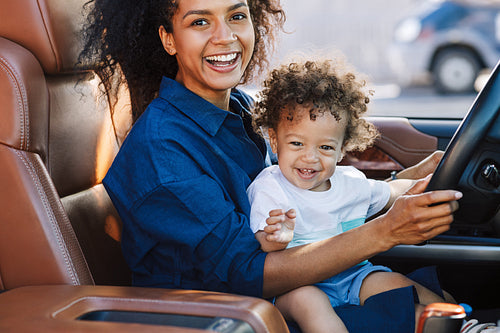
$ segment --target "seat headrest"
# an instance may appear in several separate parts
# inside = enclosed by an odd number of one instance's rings
[[[45,73],[52,74],[68,72],[73,72],[79,52],[83,44],[80,36],[80,30],[85,21],[84,8],[85,0],[10,0],[8,1],[0,1],[0,36],[21,45],[33,53],[41,64]]]

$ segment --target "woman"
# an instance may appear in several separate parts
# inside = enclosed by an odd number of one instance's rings
[[[108,1],[94,0],[83,59],[99,56],[102,65],[97,69],[109,93],[116,90],[112,76],[119,67],[125,78],[131,94],[135,123],[103,182],[123,221],[122,247],[124,255],[133,272],[133,284],[141,286],[213,290],[265,297],[271,297],[301,286],[318,282],[396,245],[419,243],[449,229],[460,193],[453,191],[440,191],[422,194],[424,183],[417,183],[409,195],[401,197],[388,212],[369,223],[333,238],[296,248],[265,254],[248,226],[250,208],[246,194],[246,187],[265,165],[266,147],[262,139],[252,131],[249,109],[252,102],[248,96],[234,88],[265,63],[268,46],[276,29],[283,25],[284,15],[277,0],[192,0]],[[371,321],[353,320],[352,309],[338,309],[339,314],[350,330],[360,332],[365,326],[375,331]],[[405,309],[399,315],[402,324],[412,331],[414,309]],[[405,171],[409,178],[420,178],[422,170],[436,165],[427,161],[422,166]],[[413,292],[405,289],[396,296],[402,303],[413,305]],[[376,325],[387,325],[387,318],[382,318]]]

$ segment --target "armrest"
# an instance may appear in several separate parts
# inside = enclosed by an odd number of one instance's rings
[[[134,318],[143,314],[150,319],[152,314],[179,315],[188,318],[187,322],[196,322],[195,318],[228,318],[245,323],[246,327],[255,332],[289,332],[281,313],[271,303],[257,298],[214,292],[107,286],[80,286],[58,285],[56,286],[33,286],[17,288],[0,294],[0,332],[69,332],[73,331],[84,332],[200,332],[200,328],[172,325],[167,322],[160,325],[143,320],[111,321],[95,319],[100,317],[91,314],[107,313],[122,314],[124,318]],[[223,327],[215,330],[225,332]],[[110,316],[116,318],[121,316]]]

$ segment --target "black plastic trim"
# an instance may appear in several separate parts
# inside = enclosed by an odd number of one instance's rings
[[[228,333],[232,332],[241,333],[253,333],[255,332],[249,324],[243,321],[235,319],[220,317],[208,317],[160,313],[140,312],[107,310],[90,312],[79,317],[78,320],[99,321],[142,324],[172,326],[193,328],[212,331],[213,332]]]

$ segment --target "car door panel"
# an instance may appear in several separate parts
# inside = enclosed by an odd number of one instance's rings
[[[346,155],[341,163],[344,165],[352,165],[361,170],[370,178],[383,179],[390,177],[391,171],[398,171],[417,163],[429,155],[437,149],[444,150],[446,146],[459,124],[459,121],[441,120],[433,120],[409,119],[401,117],[372,117],[367,119],[376,126],[380,133],[380,135],[374,146],[362,152],[351,152]]]

